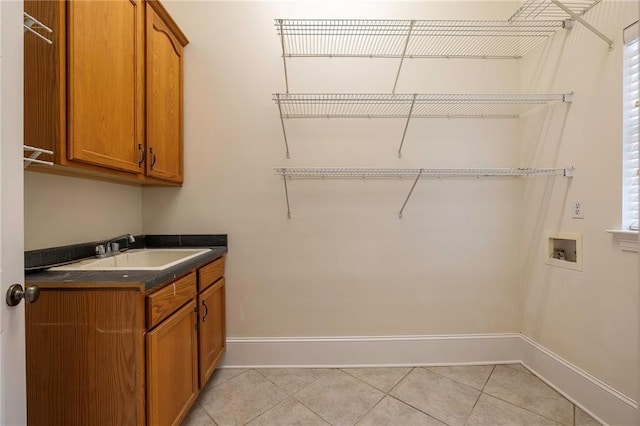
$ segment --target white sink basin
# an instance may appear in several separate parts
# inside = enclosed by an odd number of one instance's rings
[[[98,259],[90,259],[77,262],[63,266],[50,268],[49,271],[102,271],[139,270],[163,270],[170,267],[198,256],[211,250],[209,249],[139,249],[135,250],[131,250],[110,257]]]

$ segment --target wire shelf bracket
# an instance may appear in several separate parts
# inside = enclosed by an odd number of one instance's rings
[[[53,162],[36,159],[42,154],[53,154],[53,151],[48,150],[39,148],[31,147],[32,146],[23,145],[23,151],[32,152],[29,157],[23,158],[24,162],[24,169],[26,169],[29,165],[33,163],[53,166]]]
[[[419,118],[456,118],[493,119],[518,118],[520,114],[535,106],[559,102],[568,103],[572,102],[573,92],[556,94],[369,94],[347,93],[334,94],[322,93],[294,94],[273,94],[273,100],[277,105],[284,137],[287,158],[291,158],[285,124],[286,119],[319,118],[393,118],[406,120],[401,137],[397,154],[400,159],[411,119]]]
[[[40,30],[45,32],[49,34],[53,34],[53,30],[32,16],[25,12],[23,12],[23,32],[29,32],[33,34],[42,40],[49,44],[53,44],[53,41],[48,38],[36,30]]]
[[[610,51],[614,49],[614,42],[608,37],[598,30],[584,19],[583,16],[594,7],[599,4],[602,0],[572,0],[564,2],[559,0],[528,0],[509,18],[509,22],[540,20],[555,19],[564,20],[563,28],[570,29],[573,27],[573,21],[577,21],[608,44]]]
[[[562,176],[570,178],[574,176],[575,167],[571,166],[564,168],[496,168],[438,169],[382,168],[274,168],[274,174],[283,178],[287,211],[287,219],[291,218],[287,180],[300,179],[401,179],[412,178],[413,182],[398,214],[399,219],[403,219],[403,212],[413,193],[418,181],[422,178],[435,178],[439,179],[471,177],[475,178],[498,177],[509,177]]]

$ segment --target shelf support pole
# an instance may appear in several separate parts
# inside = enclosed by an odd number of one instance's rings
[[[283,177],[284,186],[286,203],[287,207],[287,219],[291,219],[290,207],[288,193],[287,178],[286,169],[281,169]]]
[[[420,169],[419,172],[416,177],[406,198],[403,204],[399,213],[399,219],[403,219],[403,212],[413,192],[416,185],[424,170],[425,169]]]
[[[282,53],[283,63],[284,68],[285,86],[286,92],[288,95],[289,91],[288,80],[287,67],[285,49],[284,41],[283,24],[283,19],[278,19],[278,23],[280,28],[280,37]]]
[[[395,94],[397,84],[402,67],[410,39],[415,21],[416,20],[411,20],[409,28],[403,49],[403,50],[399,65],[394,84],[392,92],[392,94]]]
[[[290,155],[285,127],[284,120],[281,107],[280,94],[276,94],[277,103],[282,127],[284,140],[286,151],[286,158],[289,159]]]
[[[558,0],[551,0],[551,2],[561,9],[566,13],[571,16],[572,19],[579,22],[596,35],[603,40],[609,45],[609,51],[614,50],[614,42],[609,38],[586,21],[579,15],[572,11]]]
[[[402,155],[401,152],[405,138],[412,115],[412,114],[414,107],[417,94],[413,94],[412,100],[407,119],[402,136],[398,151],[398,158],[401,158]]]

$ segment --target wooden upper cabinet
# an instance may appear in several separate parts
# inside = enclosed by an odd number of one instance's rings
[[[147,167],[146,172],[148,176],[180,183],[183,181],[183,47],[189,42],[160,4],[156,2],[147,2],[146,34],[146,56],[147,76],[146,97]]]
[[[143,114],[144,72],[144,4],[141,0],[117,0],[113,1],[74,1],[68,3],[68,80],[69,84],[68,115],[69,142],[68,159],[135,173],[142,173],[144,137]]]
[[[53,151],[54,155],[44,155],[38,158],[54,161],[55,167],[30,165],[28,170],[99,177],[142,184],[179,186],[183,179],[183,126],[182,111],[183,47],[189,42],[158,0],[24,0],[25,11],[52,28],[54,33],[47,35],[54,43],[48,44],[31,34],[25,34],[24,59],[24,144]]]

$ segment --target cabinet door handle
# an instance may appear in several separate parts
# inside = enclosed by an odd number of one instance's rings
[[[152,147],[148,150],[150,150],[151,160],[150,169],[154,169],[153,168],[156,162],[156,156],[154,152]]]
[[[138,167],[141,168],[145,160],[146,153],[147,152],[143,149],[142,144],[138,144],[138,146],[140,153],[140,159],[138,163]]]
[[[206,301],[202,301],[202,304],[205,310],[202,320],[203,324],[204,323],[206,318],[208,314],[208,308],[205,302]]]

